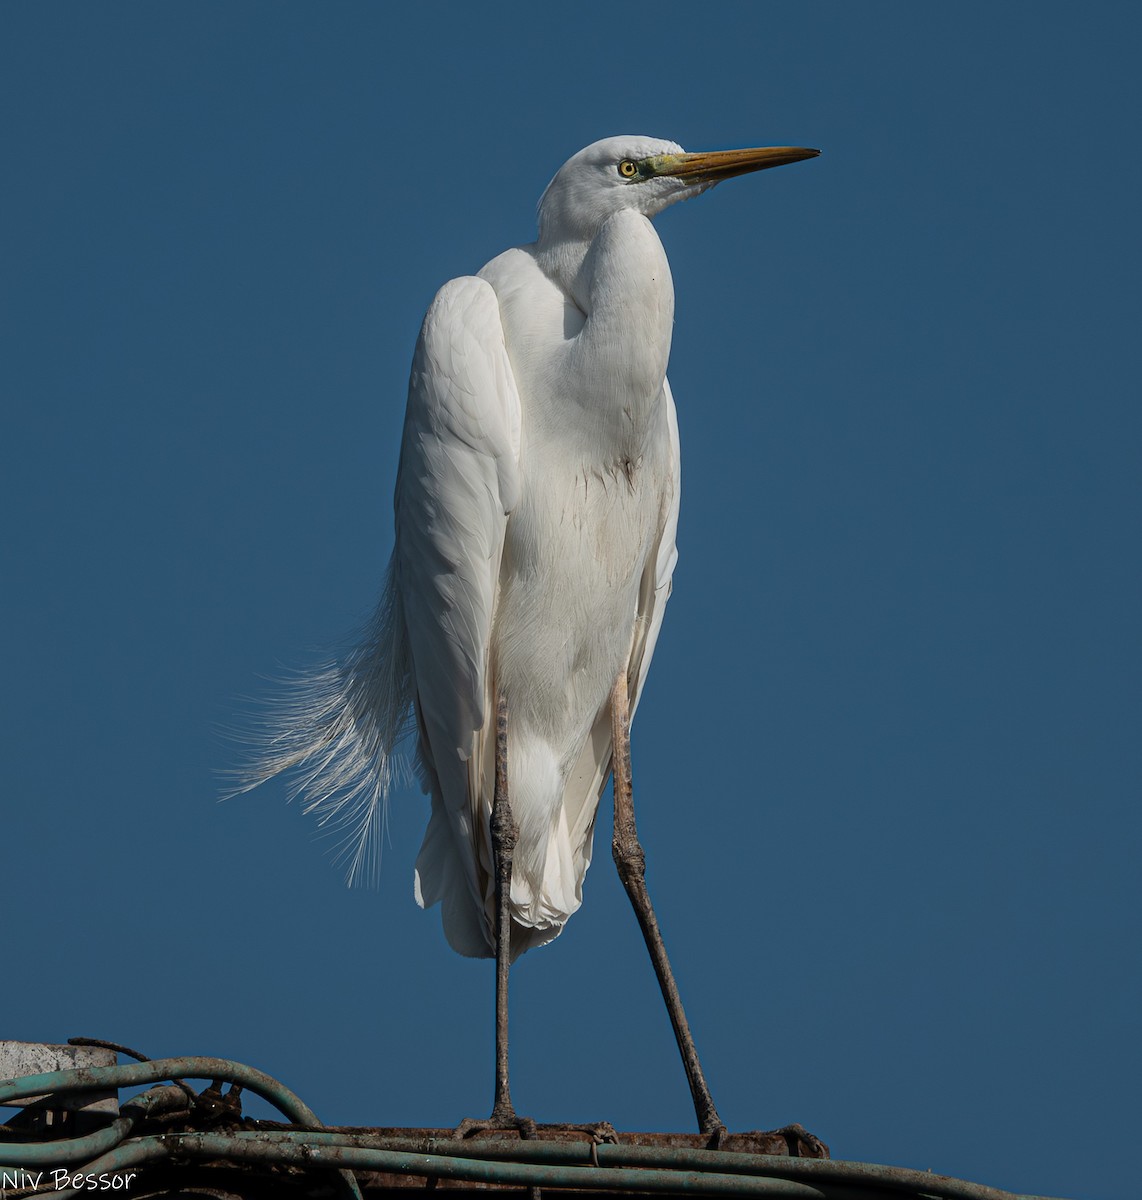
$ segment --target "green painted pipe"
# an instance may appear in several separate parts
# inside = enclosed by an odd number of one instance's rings
[[[596,1148],[601,1166],[507,1161],[473,1157],[472,1152],[490,1150],[494,1144],[433,1141],[433,1152],[387,1149],[364,1145],[371,1135],[300,1131],[248,1131],[229,1134],[182,1133],[137,1139],[105,1155],[85,1168],[90,1175],[110,1174],[173,1157],[195,1158],[375,1171],[514,1186],[636,1191],[701,1195],[752,1195],[794,1200],[886,1200],[890,1197],[947,1197],[956,1200],[1040,1200],[923,1172],[858,1163],[682,1150],[601,1145]],[[514,1142],[495,1147],[495,1154],[510,1153],[517,1158],[570,1159],[573,1154],[581,1164],[589,1162],[590,1144]],[[660,1167],[618,1166],[619,1161],[660,1162]],[[746,1174],[761,1167],[767,1174]]]
[[[23,1098],[60,1091],[108,1090],[184,1078],[219,1079],[235,1083],[261,1096],[283,1112],[293,1123],[321,1128],[323,1124],[301,1099],[274,1078],[252,1067],[220,1058],[189,1056],[154,1060],[126,1065],[69,1069],[0,1081],[0,1103],[7,1104]]]
[[[49,1168],[68,1163],[82,1163],[115,1147],[126,1138],[137,1123],[146,1116],[188,1107],[188,1098],[179,1088],[169,1087],[155,1088],[123,1103],[120,1115],[104,1128],[82,1137],[34,1143],[0,1143],[0,1172],[17,1170],[25,1167]]]

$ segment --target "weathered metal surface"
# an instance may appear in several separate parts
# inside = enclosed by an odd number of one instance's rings
[[[137,1086],[187,1078],[228,1081],[262,1096],[297,1124],[315,1128],[324,1128],[318,1118],[297,1096],[274,1078],[254,1068],[225,1059],[192,1056],[152,1060],[133,1064],[79,1068],[0,1080],[0,1104],[28,1103],[28,1097],[43,1092],[87,1093],[115,1088]]]
[[[829,1158],[828,1147],[797,1124],[779,1130],[726,1133],[717,1148],[725,1151],[797,1157]],[[449,1128],[405,1128],[338,1126],[326,1126],[326,1132],[429,1144],[452,1140],[455,1132]],[[617,1144],[698,1149],[711,1149],[711,1140],[706,1134],[683,1132],[627,1132],[617,1131]],[[536,1124],[537,1141],[562,1143],[587,1141],[594,1125],[572,1124]],[[517,1131],[489,1131],[479,1139],[479,1144],[502,1143],[509,1145],[527,1144]],[[286,1127],[274,1122],[258,1122],[265,1129]]]
[[[88,1046],[60,1045],[3,1040],[0,1044],[0,1082],[23,1076],[36,1075],[70,1069],[115,1066],[116,1053],[106,1049]],[[23,1097],[17,1103],[24,1108],[34,1104],[55,1111],[82,1111],[89,1114],[98,1113],[113,1116],[118,1112],[117,1091],[105,1085],[100,1089],[79,1093],[70,1090],[46,1094]],[[0,1105],[10,1105],[17,1102],[0,1099]]]
[[[603,1162],[610,1148],[589,1136],[593,1126],[576,1124],[538,1124],[534,1140],[523,1141],[516,1131],[490,1131],[472,1144],[480,1149],[480,1156],[508,1160],[523,1158],[536,1149],[536,1144],[573,1145],[592,1148],[597,1164]],[[828,1158],[828,1146],[795,1124],[780,1130],[727,1133],[721,1140],[718,1150],[728,1153]],[[359,1137],[362,1144],[379,1145],[383,1142],[391,1147],[430,1153],[444,1146],[455,1146],[453,1130],[446,1128],[343,1127],[328,1127],[328,1132]],[[644,1147],[663,1151],[706,1150],[710,1148],[710,1137],[699,1133],[641,1132],[615,1132],[619,1147]],[[362,1182],[368,1189],[402,1189],[426,1186],[428,1178],[375,1171],[362,1177]],[[489,1183],[452,1179],[449,1186],[463,1188],[488,1188]]]
[[[257,1173],[284,1171],[284,1178],[296,1183],[298,1170],[318,1169],[312,1195],[319,1196],[335,1170],[356,1172],[365,1196],[380,1196],[438,1179],[455,1188],[463,1184],[504,1192],[526,1189],[569,1189],[598,1196],[634,1193],[707,1196],[759,1196],[789,1200],[926,1200],[1032,1200],[992,1188],[929,1173],[870,1164],[698,1150],[575,1143],[517,1142],[517,1157],[485,1156],[491,1142],[469,1143],[453,1138],[429,1144],[429,1150],[401,1149],[364,1144],[385,1139],[309,1130],[173,1133],[136,1139],[97,1159],[85,1169],[92,1174],[119,1174],[180,1161],[194,1172],[195,1188],[204,1183],[213,1165],[247,1164]],[[510,1149],[501,1142],[492,1149]],[[56,1200],[70,1200],[64,1191]]]
[[[74,1200],[94,1189],[124,1191],[139,1200],[206,1195],[222,1200],[318,1200],[408,1195],[408,1188],[432,1189],[439,1197],[482,1190],[499,1195],[535,1196],[540,1190],[559,1191],[560,1198],[632,1195],[757,1196],[787,1200],[1032,1200],[978,1184],[914,1170],[828,1159],[828,1148],[797,1125],[774,1131],[724,1135],[713,1150],[710,1137],[695,1134],[617,1133],[605,1126],[545,1125],[520,1133],[488,1131],[465,1141],[449,1129],[322,1127],[312,1112],[276,1079],[241,1064],[213,1058],[176,1058],[123,1066],[85,1067],[0,1081],[0,1100],[9,1103],[46,1092],[80,1092],[173,1079],[178,1086],[157,1087],[124,1103],[120,1116],[91,1134],[32,1140],[27,1132],[0,1128],[0,1188],[10,1200],[35,1195]],[[274,1103],[293,1122],[289,1125],[243,1117],[240,1099],[241,1088],[250,1088]],[[214,1081],[198,1093],[183,1081],[184,1077]]]

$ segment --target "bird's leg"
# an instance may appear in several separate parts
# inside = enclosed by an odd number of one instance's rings
[[[632,904],[646,943],[671,1021],[689,1084],[700,1130],[718,1143],[725,1133],[705,1079],[645,882],[645,854],[638,840],[633,805],[628,682],[625,668],[616,682],[611,696],[613,745],[614,830],[612,850],[620,878]]]
[[[510,963],[510,901],[513,858],[518,831],[511,812],[507,784],[507,740],[508,714],[506,698],[497,690],[496,709],[494,798],[491,816],[491,835],[495,876],[496,922],[496,1071],[492,1122],[514,1122],[515,1115],[510,1096],[508,1056],[508,991]]]
[[[534,1120],[516,1115],[510,1096],[508,1056],[508,989],[511,958],[510,949],[511,912],[510,903],[513,857],[518,834],[509,803],[507,776],[508,709],[505,697],[497,689],[495,720],[495,783],[490,825],[495,883],[496,917],[496,1065],[493,1111],[486,1121],[467,1118],[457,1127],[456,1136],[465,1137],[487,1129],[517,1128],[524,1137],[535,1136],[536,1128]]]

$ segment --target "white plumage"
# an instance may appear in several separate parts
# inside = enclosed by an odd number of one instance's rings
[[[666,375],[675,303],[669,265],[649,219],[670,203],[705,190],[721,178],[815,154],[785,149],[687,156],[674,142],[620,136],[592,144],[563,165],[540,201],[538,241],[500,254],[478,274],[444,284],[425,317],[413,362],[396,492],[396,543],[385,592],[369,636],[347,660],[306,681],[285,709],[278,733],[247,784],[300,765],[295,787],[324,822],[347,828],[355,875],[367,869],[378,844],[380,816],[397,740],[415,712],[418,763],[433,806],[416,867],[415,894],[423,907],[440,903],[447,940],[462,954],[484,956],[496,953],[494,884],[489,822],[493,796],[495,689],[502,691],[509,712],[508,793],[518,832],[511,882],[511,956],[555,938],[581,901],[599,797],[610,773],[612,746],[610,692],[625,670],[633,712],[649,668],[671,586],[679,499],[679,447],[674,405]]]
[[[624,663],[638,676],[648,637],[657,632],[675,555],[672,530],[677,509],[677,434],[665,378],[673,305],[669,272],[654,233],[643,216],[625,211],[611,218],[593,246],[616,269],[606,277],[608,306],[590,286],[577,303],[543,270],[543,259],[530,248],[501,254],[474,279],[455,280],[442,289],[426,320],[415,360],[397,493],[396,586],[401,596],[420,704],[422,754],[434,797],[430,828],[417,863],[417,897],[424,905],[442,901],[448,941],[463,954],[494,953],[494,898],[488,825],[493,793],[491,725],[493,670],[511,713],[508,777],[513,816],[519,828],[511,888],[513,954],[554,937],[578,906],[590,855],[595,813],[610,761],[609,691]],[[659,250],[653,279],[624,262],[650,247]]]

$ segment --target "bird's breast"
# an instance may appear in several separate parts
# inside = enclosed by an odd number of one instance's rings
[[[586,460],[576,455],[576,449],[554,441],[529,446],[519,502],[507,521],[496,618],[495,655],[508,696],[524,696],[529,717],[571,761],[579,752],[580,738],[592,724],[629,652],[637,623],[640,584],[657,541],[672,487],[667,455],[653,444],[638,462]]]
[[[510,700],[569,763],[574,759],[630,650],[637,622],[640,585],[669,508],[672,479],[670,428],[664,385],[673,312],[673,290],[664,256],[648,221],[610,221],[595,242],[581,251],[574,288],[532,247],[507,252],[481,272],[498,294],[505,340],[521,401],[520,496],[507,522],[493,638],[497,674]]]

